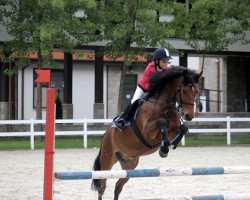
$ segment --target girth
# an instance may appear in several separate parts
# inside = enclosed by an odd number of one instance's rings
[[[154,149],[159,147],[160,145],[160,143],[153,145],[150,144],[145,140],[138,127],[135,120],[133,119],[135,118],[131,118],[130,121],[131,126],[135,134],[140,141],[147,147],[151,149]]]

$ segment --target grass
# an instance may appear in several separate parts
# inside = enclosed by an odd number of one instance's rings
[[[185,145],[190,147],[193,146],[227,146],[227,140],[226,136],[213,136],[199,135],[196,140],[193,136],[187,136],[186,138]],[[236,146],[242,145],[246,146],[250,146],[250,135],[237,135],[239,136],[234,135],[232,136],[231,137],[231,145]]]
[[[187,147],[208,146],[227,146],[226,143],[226,136],[207,136],[201,135],[196,138],[198,139],[196,139],[191,135],[190,135],[186,137],[186,141],[185,142]],[[26,137],[16,138],[13,137],[9,138],[0,138],[0,150],[19,150],[30,149],[30,139]],[[80,137],[56,137],[55,147],[56,149],[77,148],[83,148],[83,138],[79,136]],[[248,135],[244,135],[238,136],[235,135],[231,136],[231,141],[232,145],[237,146],[250,146],[250,136]],[[96,137],[92,136],[88,137],[88,148],[90,148],[99,147],[101,142],[101,137],[97,136]],[[36,140],[35,143],[35,149],[43,149],[44,147],[44,140]]]
[[[13,137],[9,138],[0,138],[0,150],[11,150],[26,149],[30,149],[30,139],[26,137],[20,137],[16,138]],[[56,137],[55,144],[55,148],[57,149],[76,148],[83,148],[83,137],[78,136],[80,137]],[[88,148],[90,148],[99,147],[101,142],[101,137],[94,137],[90,136],[89,138],[88,136]],[[44,139],[40,140],[35,140],[35,149],[44,149]]]

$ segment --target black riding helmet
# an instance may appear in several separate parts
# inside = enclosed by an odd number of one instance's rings
[[[164,60],[168,60],[172,59],[171,55],[167,49],[165,48],[160,48],[156,49],[153,55],[153,60],[158,60],[162,59]]]

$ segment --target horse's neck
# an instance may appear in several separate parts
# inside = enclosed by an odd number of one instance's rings
[[[176,96],[177,90],[179,83],[179,81],[175,81],[171,84],[169,84],[165,86],[161,94],[158,98],[158,103],[162,105],[163,106],[167,106],[168,104],[175,103],[176,101]]]
[[[172,84],[166,85],[162,92],[160,96],[151,97],[151,98],[146,101],[141,110],[139,113],[140,117],[140,127],[143,134],[146,139],[151,139],[157,141],[161,138],[161,130],[159,127],[159,119],[160,117],[164,117],[170,119],[170,126],[174,126],[171,124],[175,124],[178,118],[177,112],[175,108],[176,96],[177,89],[179,86],[179,82],[175,81]],[[174,105],[170,104],[174,102]],[[163,112],[166,111],[166,113]]]

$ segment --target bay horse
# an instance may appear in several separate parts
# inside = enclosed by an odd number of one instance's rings
[[[178,66],[175,66],[166,71],[152,76],[151,79],[151,87],[134,120],[143,138],[143,142],[136,135],[132,127],[128,126],[121,131],[113,128],[111,123],[107,128],[105,133],[103,136],[99,153],[95,160],[93,170],[97,171],[102,170],[110,170],[118,160],[123,170],[130,170],[135,169],[139,161],[139,157],[150,154],[158,150],[162,141],[162,127],[158,120],[167,119],[168,123],[167,130],[168,128],[167,137],[168,141],[171,141],[175,139],[180,123],[181,115],[182,113],[186,120],[192,120],[195,114],[194,107],[194,103],[198,95],[199,90],[198,83],[202,73],[198,74],[186,68]],[[92,189],[98,190],[98,200],[101,200],[106,187],[106,179],[92,179]],[[117,200],[125,183],[130,179],[128,178],[120,178],[116,183],[114,194],[114,199]],[[151,145],[151,148],[144,144],[144,141]]]

